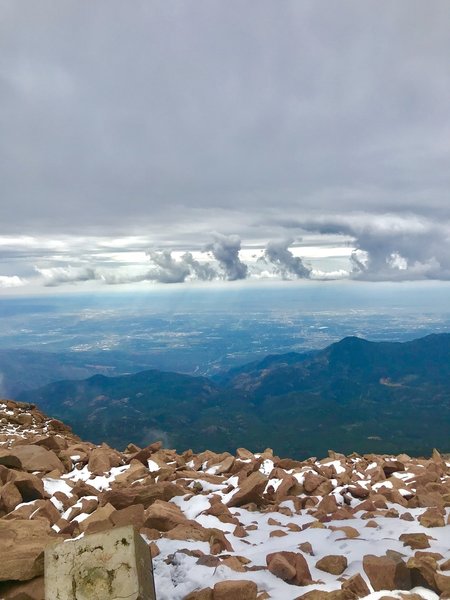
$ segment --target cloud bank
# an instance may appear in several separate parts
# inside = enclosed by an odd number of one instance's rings
[[[320,217],[289,224],[289,230],[296,229],[307,239],[297,242],[288,238],[268,241],[261,249],[245,247],[238,235],[214,234],[212,242],[191,251],[184,251],[164,249],[130,250],[122,243],[105,250],[105,243],[69,264],[63,254],[52,254],[48,251],[43,265],[34,264],[35,283],[48,287],[95,282],[106,285],[117,285],[150,282],[160,284],[179,284],[196,281],[206,282],[223,281],[235,282],[250,279],[315,280],[349,279],[356,281],[383,281],[450,280],[450,227],[444,222],[437,224],[431,220],[415,215],[398,215],[390,213],[369,216],[363,212],[350,215]],[[0,288],[26,287],[32,278],[27,271],[28,276],[0,275]],[[314,240],[329,238],[331,246],[307,246]],[[34,250],[30,250],[25,255],[31,261],[35,256]],[[15,256],[11,245],[8,249],[8,259]],[[18,261],[25,258],[20,249]],[[75,254],[66,248],[66,255]]]
[[[222,280],[233,282],[259,277],[299,280],[341,278],[380,281],[449,279],[450,183],[450,70],[449,2],[412,0],[347,0],[343,3],[289,0],[282,3],[260,0],[256,20],[254,2],[185,2],[129,3],[118,0],[98,0],[93,6],[73,0],[61,3],[3,0],[0,24],[0,183],[0,286],[4,289],[27,289],[30,281],[47,286],[156,282],[168,284]],[[350,253],[325,256],[331,246]],[[303,240],[294,245],[281,240]]]
[[[450,280],[450,228],[448,223],[443,222],[437,223],[429,219],[412,214],[396,214],[368,215],[360,213],[346,216],[315,218],[309,221],[302,222],[301,226],[304,230],[317,232],[321,234],[339,234],[348,236],[353,240],[354,250],[351,256],[352,269],[348,276],[354,279],[374,281],[393,281],[429,279],[438,280]]]

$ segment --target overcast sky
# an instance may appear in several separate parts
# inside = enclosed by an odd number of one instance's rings
[[[267,278],[376,280],[450,279],[450,3],[446,0],[293,0],[160,0],[74,0],[0,0],[0,287],[76,286],[133,283],[139,284]]]

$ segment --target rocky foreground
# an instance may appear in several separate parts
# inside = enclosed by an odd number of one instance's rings
[[[124,452],[82,441],[65,425],[44,415],[32,405],[0,399],[0,600],[43,600],[43,550],[47,544],[133,523],[147,542],[153,559],[158,600],[260,600],[269,599],[352,600],[358,598],[450,598],[450,460],[435,451],[429,460],[406,456],[354,455],[346,456],[330,452],[328,458],[299,461],[275,457],[270,449],[258,454],[239,448],[235,456],[207,451],[196,454],[189,450],[181,454],[155,443],[143,449],[130,444]]]

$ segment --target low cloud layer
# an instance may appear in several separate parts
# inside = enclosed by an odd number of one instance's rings
[[[304,230],[317,232],[321,234],[339,234],[351,237],[354,250],[351,256],[351,271],[349,276],[354,279],[377,281],[393,281],[429,279],[436,280],[450,280],[450,224],[444,221],[437,223],[429,219],[412,214],[394,214],[368,215],[360,213],[354,215],[335,217],[326,217],[298,223]]]
[[[5,294],[43,285],[146,283],[179,284],[194,281],[239,281],[264,277],[286,280],[348,278],[356,280],[450,279],[450,149],[450,69],[449,0],[395,0],[347,0],[342,3],[290,0],[280,3],[260,0],[256,19],[254,3],[184,1],[128,4],[120,0],[97,0],[94,6],[74,0],[40,0],[38,10],[33,0],[3,0],[0,22],[0,185],[0,286]],[[329,247],[349,250],[348,254],[326,256]],[[296,239],[295,245],[278,240]]]
[[[101,285],[142,284],[146,282],[160,284],[181,284],[190,282],[241,281],[248,279],[317,280],[347,279],[367,281],[450,280],[450,226],[444,221],[438,224],[429,219],[412,214],[400,215],[392,213],[368,215],[360,212],[349,215],[336,215],[289,223],[288,230],[296,229],[302,240],[296,242],[287,238],[270,241],[258,248],[246,246],[238,235],[214,234],[212,242],[198,245],[189,252],[175,249],[143,249],[145,240],[133,240],[128,247],[123,241],[108,245],[103,241],[96,245],[92,240],[81,253],[82,242],[78,241],[72,248],[66,239],[65,245],[53,243],[54,249],[47,248],[41,260],[36,261],[37,249],[30,243],[26,253],[20,246],[20,239],[15,253],[13,242],[9,240],[4,264],[13,264],[17,269],[17,274],[5,273],[0,275],[0,289],[26,289],[28,285],[54,287],[92,282]],[[312,246],[323,239],[328,240],[328,244]]]
[[[86,267],[73,267],[69,265],[65,267],[53,267],[43,268],[35,267],[36,272],[41,276],[43,285],[47,287],[55,287],[66,284],[71,284],[90,281],[101,280],[100,276],[94,268]]]
[[[289,249],[290,241],[276,241],[268,243],[261,258],[256,261],[254,256],[249,265],[240,258],[241,242],[239,236],[215,234],[213,242],[205,246],[198,259],[190,252],[179,253],[169,250],[159,250],[151,249],[146,252],[148,266],[138,265],[117,265],[113,267],[107,263],[101,266],[71,265],[47,267],[35,266],[35,272],[39,275],[41,283],[48,288],[91,281],[109,285],[115,285],[146,282],[152,282],[160,284],[180,284],[189,281],[237,281],[255,277],[261,278],[260,270],[255,266],[262,261],[267,276],[285,279],[298,278],[308,278],[312,271],[302,263],[302,259],[293,255]],[[4,278],[12,282],[17,278]]]

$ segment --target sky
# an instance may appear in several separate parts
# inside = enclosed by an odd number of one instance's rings
[[[385,282],[450,280],[450,3],[446,0],[320,0],[226,0],[127,0],[49,0],[0,0],[0,294],[129,286],[143,287],[201,282],[210,285],[257,281],[340,280]]]

